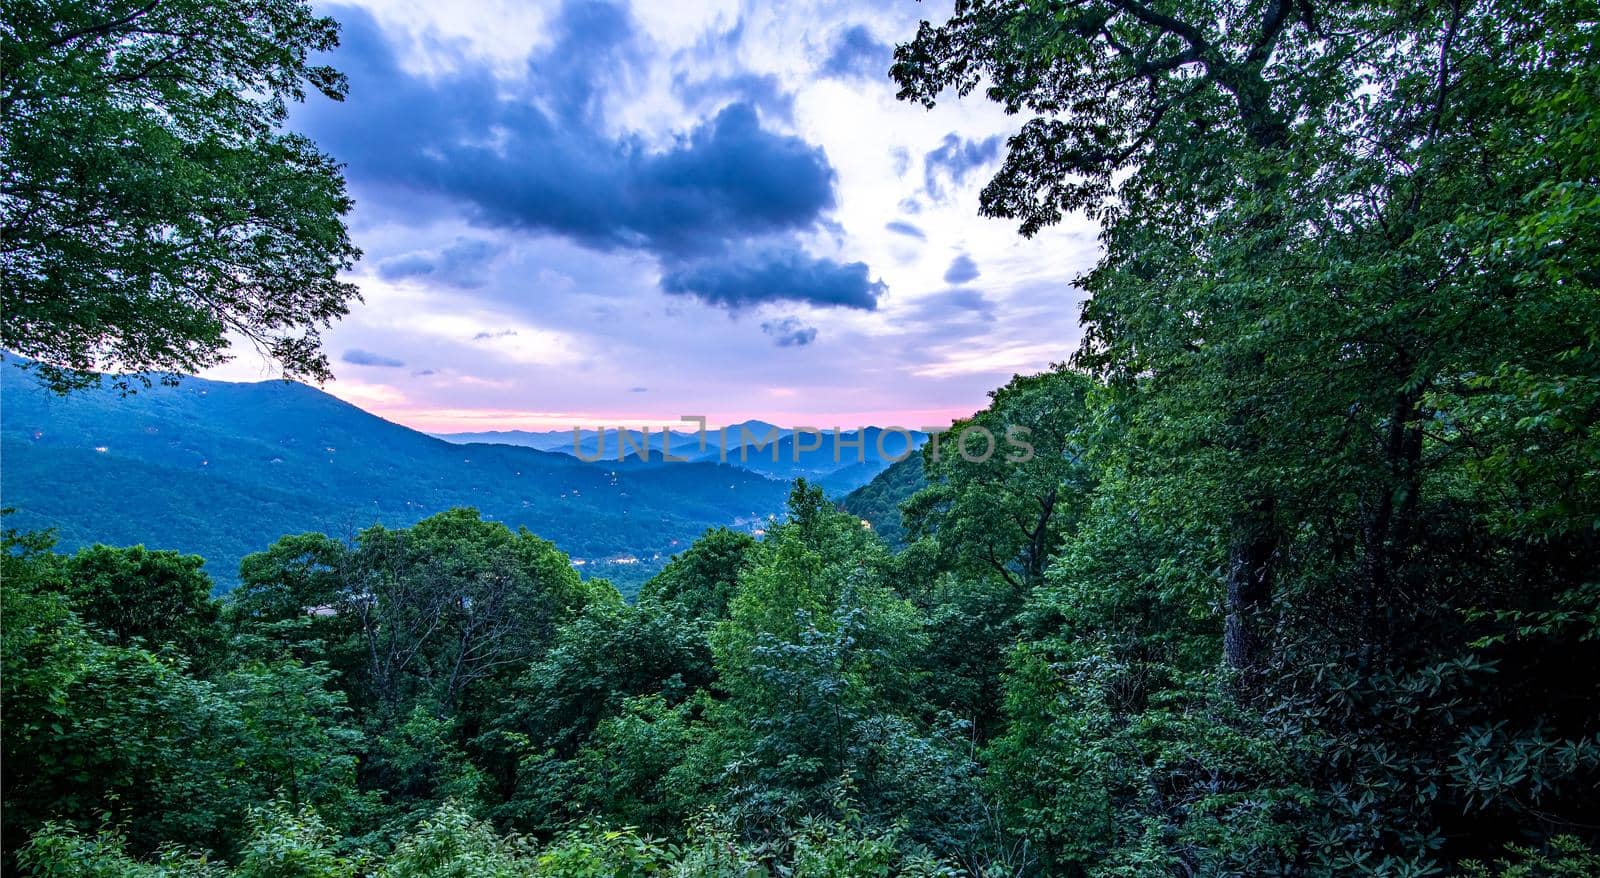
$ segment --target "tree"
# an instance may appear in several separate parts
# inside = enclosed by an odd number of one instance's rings
[[[738,576],[748,554],[757,541],[749,534],[727,528],[716,528],[705,533],[683,552],[678,554],[655,576],[645,583],[640,593],[641,601],[670,605],[690,618],[718,619],[724,615],[737,587]]]
[[[310,809],[296,810],[280,800],[263,807],[252,807],[249,817],[249,835],[235,870],[191,852],[184,846],[170,844],[150,863],[129,855],[127,838],[115,827],[103,827],[92,837],[70,828],[50,823],[29,841],[18,857],[28,874],[44,878],[91,876],[98,878],[353,878],[361,873],[356,861],[333,850],[337,840],[326,824]]]
[[[227,854],[243,839],[241,818],[249,807],[280,793],[338,814],[353,791],[357,733],[344,724],[348,717],[342,694],[326,688],[326,672],[289,663],[241,668],[212,681],[197,679],[170,656],[103,642],[75,616],[62,593],[10,578],[4,583],[3,680],[5,787],[4,832],[21,839],[51,820],[89,829],[108,816],[120,822],[134,848],[145,855],[172,841]]]
[[[480,738],[507,801],[503,811],[522,828],[550,828],[587,809],[595,809],[635,824],[648,809],[628,796],[642,783],[622,787],[615,796],[594,794],[618,768],[610,762],[600,771],[592,751],[597,737],[603,739],[619,731],[613,720],[636,700],[658,699],[667,722],[679,719],[674,711],[714,678],[705,628],[697,619],[683,619],[663,605],[643,603],[636,607],[597,601],[560,627],[546,652],[515,680],[488,723],[492,734]],[[659,753],[633,754],[641,761],[664,758]],[[671,751],[667,756],[680,762],[683,754]],[[610,724],[609,734],[596,731]]]
[[[325,816],[345,816],[352,809],[353,785],[361,735],[347,724],[351,718],[344,694],[330,687],[331,673],[322,665],[307,666],[291,660],[272,663],[250,663],[217,678],[216,689],[231,703],[238,729],[233,756],[256,790],[269,790],[295,809],[317,805]]]
[[[687,757],[708,727],[693,722],[699,706],[689,701],[672,704],[657,694],[624,699],[616,713],[601,720],[573,762],[574,787],[567,795],[571,803],[654,833],[675,833],[688,819],[716,802],[702,765]]]
[[[1405,6],[1065,0],[1059,3],[970,2],[896,52],[903,96],[931,104],[948,85],[965,95],[981,84],[1010,111],[1031,113],[982,199],[986,213],[1016,218],[1027,235],[1078,209],[1101,221],[1105,258],[1079,283],[1090,295],[1078,364],[1106,382],[1112,489],[1098,511],[1169,551],[1117,552],[1168,581],[1211,585],[1187,598],[1220,614],[1220,637],[1154,616],[1130,633],[1112,617],[1071,631],[1074,650],[1050,652],[1037,674],[1116,705],[1114,723],[1137,724],[1219,703],[1252,752],[1294,754],[1270,770],[1237,759],[1234,744],[1195,765],[1162,762],[1154,795],[1119,807],[1118,825],[1147,822],[1152,831],[1086,855],[1086,869],[1132,870],[1135,849],[1148,844],[1143,864],[1201,872],[1216,868],[1270,869],[1267,849],[1232,848],[1235,866],[1215,865],[1216,847],[1175,840],[1168,808],[1197,783],[1275,809],[1233,815],[1224,825],[1312,868],[1425,871],[1497,848],[1523,831],[1544,835],[1594,819],[1581,791],[1596,778],[1595,721],[1578,706],[1593,695],[1563,689],[1555,665],[1594,660],[1577,619],[1595,619],[1593,493],[1595,327],[1600,319],[1592,262],[1596,178],[1592,146],[1596,44],[1591,3],[1442,3]],[[1139,565],[1113,573],[1073,563],[1059,585],[1077,601],[1106,599],[1086,586],[1091,576],[1130,608],[1152,587]],[[1218,703],[1208,673],[1184,681],[1195,644],[1212,644],[1234,695]],[[1273,796],[1311,782],[1315,819]],[[1082,607],[1044,606],[1039,618],[1083,618]],[[1185,662],[1168,658],[1181,639]]]
[[[354,641],[354,619],[338,611],[345,594],[347,579],[353,575],[352,553],[344,543],[317,532],[283,536],[264,551],[245,556],[240,562],[239,585],[229,592],[223,604],[225,622],[234,636],[233,649],[241,654],[259,651],[268,657],[292,656],[305,662],[328,661],[345,679],[345,688],[366,659]]]
[[[918,609],[888,586],[888,558],[881,541],[854,516],[834,509],[819,490],[799,479],[791,492],[787,517],[752,551],[726,618],[711,635],[720,690],[727,694],[726,704],[708,712],[708,730],[695,757],[703,765],[723,765],[722,794],[748,834],[768,837],[789,832],[807,813],[840,816],[835,807],[854,788],[862,794],[853,801],[871,821],[886,828],[900,815],[908,815],[918,840],[944,845],[970,839],[973,824],[970,776],[975,769],[952,726],[926,723],[918,693],[928,636]]]
[[[337,164],[304,137],[279,131],[290,101],[303,99],[309,88],[338,101],[347,89],[343,76],[308,59],[337,45],[337,24],[300,0],[248,0],[242,4],[197,0],[25,0],[5,6],[0,111],[5,116],[3,206],[3,345],[59,393],[98,383],[98,371],[190,373],[226,360],[230,335],[246,339],[281,365],[287,376],[323,380],[331,376],[317,331],[345,313],[357,289],[337,277],[361,255],[349,240],[342,218],[352,206]],[[116,383],[125,390],[146,377],[123,376]]]
[[[1088,414],[1087,399],[1093,383],[1085,376],[1060,367],[1038,375],[1017,377],[991,394],[991,405],[971,418],[955,422],[948,434],[923,448],[923,468],[930,485],[906,501],[906,519],[914,536],[935,536],[944,569],[998,577],[1020,592],[1041,582],[1050,557],[1075,522],[1092,482],[1086,462]]]
[[[521,733],[527,735],[542,748],[551,748],[569,757],[600,720],[615,713],[625,699],[655,694],[675,704],[712,681],[711,655],[702,629],[658,607],[593,604],[559,628],[548,651],[520,676],[513,687],[516,705],[503,716]]]
[[[237,621],[262,625],[300,618],[319,608],[330,608],[339,599],[344,577],[348,575],[349,554],[344,544],[319,532],[282,536],[266,550],[246,556],[240,563],[239,584],[228,596],[229,616]]]
[[[1079,283],[1098,294],[1086,310],[1085,363],[1135,376],[1156,368],[1130,358],[1179,357],[1192,346],[1211,371],[1183,370],[1187,393],[1202,384],[1219,407],[1207,412],[1219,447],[1246,451],[1259,441],[1250,430],[1268,416],[1254,396],[1230,392],[1229,384],[1261,374],[1259,349],[1199,344],[1204,329],[1185,323],[1185,304],[1166,301],[1173,292],[1194,290],[1204,306],[1218,295],[1195,282],[1209,276],[1192,259],[1197,241],[1237,241],[1227,252],[1245,258],[1269,251],[1278,226],[1269,216],[1288,189],[1281,165],[1290,132],[1286,103],[1315,116],[1351,86],[1348,76],[1294,92],[1271,83],[1326,70],[1337,73],[1349,39],[1319,40],[1314,8],[1285,2],[1249,3],[1221,10],[1203,3],[1156,9],[1132,0],[1085,0],[1047,7],[1003,2],[966,3],[942,29],[924,23],[915,42],[897,49],[895,75],[902,85],[901,97],[931,105],[945,84],[969,94],[985,74],[993,81],[988,93],[1013,114],[1025,109],[1037,113],[1012,140],[1005,166],[983,193],[983,212],[1019,219],[1025,236],[1060,220],[1063,211],[1082,210],[1104,222],[1107,252],[1099,267]],[[1270,483],[1240,477],[1232,488],[1227,586],[1230,602],[1230,661],[1244,669],[1259,659],[1259,615],[1270,594],[1270,561],[1278,545]],[[1154,320],[1137,322],[1103,307],[1113,297],[1102,289],[1114,283],[1127,288]],[[1210,310],[1197,311],[1204,327],[1249,325],[1209,318]],[[1242,301],[1240,311],[1260,310],[1252,301]]]
[[[337,612],[349,618],[366,665],[362,682],[364,693],[392,721],[398,721],[418,699],[440,708],[458,709],[474,684],[497,675],[508,680],[541,651],[562,622],[572,617],[592,596],[605,600],[602,591],[583,584],[565,556],[552,545],[524,529],[514,532],[501,523],[482,520],[475,509],[455,509],[429,517],[408,529],[369,528],[359,535]],[[613,588],[602,586],[612,600],[620,600]]]
[[[471,762],[459,743],[458,723],[452,718],[442,718],[427,706],[418,703],[404,722],[392,728],[382,729],[369,737],[362,768],[366,787],[381,797],[391,817],[385,823],[389,832],[401,831],[434,809],[440,801],[451,801],[465,809],[480,811],[485,803],[486,781],[484,772]]]
[[[203,569],[204,559],[171,551],[150,551],[141,546],[121,548],[98,545],[82,549],[62,564],[67,593],[78,616],[91,627],[108,633],[110,642],[120,646],[144,645],[154,649],[171,642],[191,657],[204,657],[205,652],[220,648],[219,606],[211,597],[212,582]]]

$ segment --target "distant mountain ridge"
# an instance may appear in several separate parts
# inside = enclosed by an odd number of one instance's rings
[[[616,460],[618,433],[626,433],[630,448],[642,447],[644,429],[619,430],[614,428],[601,429],[580,427],[545,431],[512,430],[429,434],[455,444],[485,443],[514,445],[589,457],[599,454]],[[698,432],[665,426],[648,428],[651,448],[656,451],[662,449],[662,433],[671,433],[671,450],[674,456],[682,456],[686,448],[700,453]],[[708,449],[718,447],[716,438],[722,429],[728,430],[731,437],[737,439],[741,428],[762,437],[772,432],[784,432],[783,428],[758,420],[749,420],[722,428],[707,428]]]
[[[56,397],[8,361],[0,365],[0,502],[16,509],[4,526],[30,529],[55,528],[65,548],[96,542],[178,549],[206,556],[209,571],[224,588],[236,582],[238,560],[286,534],[317,530],[343,537],[374,523],[401,526],[455,505],[475,506],[487,517],[530,529],[602,573],[642,574],[712,526],[739,525],[754,529],[781,510],[788,484],[744,469],[707,462],[655,465],[634,460],[586,463],[570,455],[504,444],[452,444],[385,420],[311,387],[291,382],[232,383],[186,378],[176,387],[155,386],[124,398],[109,388]]]
[[[697,432],[663,428],[485,432],[435,434],[438,438],[457,443],[492,443],[518,446],[571,455],[587,461],[630,461],[666,463],[666,456],[704,463],[722,463],[775,479],[806,478],[839,495],[864,485],[890,465],[920,448],[928,439],[926,432],[872,427],[843,431],[783,427],[754,420],[706,431],[704,438]]]

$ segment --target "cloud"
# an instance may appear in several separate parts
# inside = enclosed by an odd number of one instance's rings
[[[762,128],[752,105],[731,104],[668,151],[641,161],[629,180],[627,228],[645,237],[646,247],[658,253],[677,255],[702,251],[714,245],[760,233],[809,229],[820,220],[822,211],[833,208],[835,173],[822,151],[795,137],[773,135]]]
[[[762,323],[762,332],[773,338],[776,345],[784,347],[809,345],[815,339],[818,331],[815,327],[805,326],[796,317],[787,317]]]
[[[329,60],[350,76],[350,96],[342,106],[319,100],[303,106],[292,121],[347,166],[353,184],[386,187],[413,199],[419,194],[442,196],[461,204],[471,221],[483,227],[558,234],[595,250],[634,250],[677,261],[727,251],[748,240],[813,231],[835,205],[836,172],[822,149],[798,137],[764,127],[756,103],[774,101],[782,89],[760,77],[733,77],[718,86],[744,95],[656,147],[607,123],[599,84],[625,81],[643,66],[652,51],[623,8],[570,1],[551,23],[551,44],[530,58],[523,80],[503,82],[485,65],[462,59],[452,71],[436,76],[414,75],[401,68],[369,12],[348,6],[334,13],[344,23],[343,48]]]
[[[904,317],[896,323],[925,342],[949,342],[968,339],[991,339],[996,337],[997,307],[982,292],[969,287],[964,287],[934,293],[920,297],[904,312]]]
[[[407,13],[319,8],[345,21],[343,47],[319,59],[353,77],[348,101],[291,103],[289,123],[342,163],[355,201],[351,231],[369,255],[358,271],[372,281],[367,302],[327,333],[331,358],[358,347],[407,362],[402,369],[335,364],[351,374],[334,390],[355,395],[380,384],[398,395],[377,405],[381,414],[404,423],[461,430],[560,426],[558,413],[591,412],[692,411],[736,421],[756,415],[787,423],[851,421],[837,410],[969,412],[1014,371],[951,370],[986,351],[1055,344],[1033,369],[1063,357],[1079,334],[1076,308],[1061,305],[1071,277],[1092,266],[1099,253],[1091,220],[1076,217],[1074,237],[1011,247],[1006,229],[945,234],[971,219],[973,207],[924,193],[924,158],[951,130],[980,143],[1007,121],[988,112],[942,121],[892,98],[894,84],[881,78],[826,78],[819,68],[849,25],[859,20],[886,42],[905,38],[929,12],[901,6],[867,11],[828,3],[763,7],[727,2],[705,9],[562,9],[558,0],[507,13],[484,0],[462,4],[415,4]],[[667,156],[695,156],[740,130],[732,116],[753,111],[747,141],[771,148],[728,153],[796,158],[804,180],[837,169],[829,208],[826,187],[790,219],[716,223],[691,217],[692,234],[678,235],[647,211],[656,187],[724,206],[733,218],[771,216],[736,206],[725,183],[660,184]],[[758,261],[751,251],[784,247],[819,264],[868,264],[856,287],[888,282],[874,309],[820,311],[809,302],[743,303],[737,319],[723,319],[693,293],[663,294],[663,277],[710,282]],[[441,276],[440,257],[463,238],[504,246],[476,279]],[[938,179],[950,193],[968,200],[1005,157],[1003,141],[996,162],[955,184],[941,166]],[[761,325],[793,316],[794,330],[818,329],[808,345],[783,347]],[[983,275],[957,287],[940,280],[952,258],[965,250]],[[603,364],[635,361],[651,351],[657,375],[619,376]],[[872,416],[879,423],[941,423],[939,418]],[[861,385],[860,376],[876,371],[905,379]],[[729,303],[766,298],[758,292],[722,294]],[[225,378],[255,374],[244,361]],[[795,118],[783,115],[791,94]],[[518,337],[491,337],[510,327]]]
[[[740,73],[691,81],[681,73],[673,81],[673,92],[689,106],[698,106],[729,98],[735,102],[754,106],[767,116],[787,122],[793,122],[794,95],[783,87],[781,80],[775,74]]]
[[[589,119],[598,121],[603,96],[596,86],[641,68],[648,51],[644,38],[638,32],[628,9],[620,3],[570,0],[562,5],[552,24],[554,43],[549,50],[530,59],[529,78],[543,86],[542,98],[550,103],[555,115],[565,119]]]
[[[858,77],[886,79],[892,56],[892,48],[877,39],[865,25],[856,24],[839,32],[834,38],[829,54],[822,64],[820,69],[823,75],[842,78]]]
[[[481,331],[477,333],[472,337],[474,341],[478,341],[509,337],[515,337],[518,333],[514,330],[502,330],[498,331]]]
[[[385,280],[395,280],[423,277],[437,280],[441,283],[464,289],[472,289],[484,286],[488,279],[488,271],[494,260],[506,249],[504,245],[480,239],[458,238],[455,243],[435,252],[418,251],[386,259],[378,264],[378,275]]]
[[[943,276],[945,281],[952,284],[963,284],[975,279],[980,275],[978,267],[968,254],[963,253],[955,257]]]
[[[939,314],[968,313],[977,315],[986,321],[994,319],[995,305],[979,291],[969,288],[960,288],[945,291],[924,297],[917,303],[925,315]]]
[[[395,358],[359,349],[348,349],[343,354],[341,358],[343,362],[354,365],[390,368],[399,368],[405,365],[403,361]]]
[[[925,189],[932,198],[939,199],[944,197],[946,181],[956,185],[963,183],[972,171],[994,162],[998,158],[1002,140],[1001,136],[997,135],[978,141],[964,139],[954,132],[946,135],[940,146],[927,153],[924,158]]]
[[[888,288],[883,282],[870,280],[868,266],[863,262],[843,263],[813,257],[792,246],[748,247],[732,254],[686,263],[671,269],[662,276],[661,289],[670,294],[693,296],[708,304],[735,310],[764,303],[781,301],[805,303],[820,307],[842,307],[872,311]]]
[[[886,229],[897,234],[922,240],[926,240],[926,235],[920,228],[913,224],[902,220],[897,220],[889,222],[885,226]]]
[[[892,160],[894,164],[895,172],[897,177],[904,177],[911,165],[911,158],[909,150],[903,146],[898,146],[891,149],[890,154]]]

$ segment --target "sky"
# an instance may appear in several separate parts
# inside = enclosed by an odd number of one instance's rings
[[[892,47],[913,37],[920,19],[948,16],[944,3],[755,2],[647,3],[373,0],[362,5],[318,5],[342,24],[341,47],[325,59],[350,77],[344,103],[313,96],[293,109],[288,123],[342,163],[356,205],[348,223],[364,257],[349,275],[364,299],[322,337],[337,377],[323,389],[386,418],[430,432],[662,425],[692,414],[719,426],[751,418],[807,426],[941,426],[984,407],[989,389],[1067,358],[1078,344],[1080,293],[1069,284],[1098,258],[1096,228],[1081,215],[1026,241],[1011,221],[979,217],[978,198],[1020,122],[978,94],[929,109],[894,98]],[[271,366],[241,349],[235,361],[206,375],[236,381],[271,377]]]

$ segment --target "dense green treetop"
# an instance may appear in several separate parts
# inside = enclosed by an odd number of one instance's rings
[[[343,218],[352,206],[338,164],[303,137],[281,131],[288,104],[313,91],[338,101],[346,90],[343,76],[307,59],[337,45],[338,25],[300,0],[251,0],[223,5],[205,0],[85,0],[70,2],[24,0],[6,5],[0,54],[0,112],[5,116],[3,220],[3,348],[36,361],[22,363],[58,392],[99,382],[95,372],[189,374],[225,360],[230,337],[247,340],[279,364],[287,376],[322,380],[331,376],[317,331],[345,313],[358,290],[337,276],[361,255],[348,238]]]
[[[1018,589],[1039,584],[1050,557],[1079,516],[1094,482],[1086,460],[1090,416],[1087,401],[1092,382],[1085,376],[1060,367],[1038,375],[1017,377],[991,394],[992,405],[970,418],[955,422],[948,434],[923,448],[923,469],[930,484],[907,501],[903,510],[912,536],[936,535],[946,566],[963,572],[996,575]]]
[[[748,534],[726,528],[717,528],[706,532],[685,551],[675,556],[662,571],[650,580],[640,594],[640,600],[670,604],[691,617],[715,619],[723,615],[737,588],[739,575],[756,540]]]

